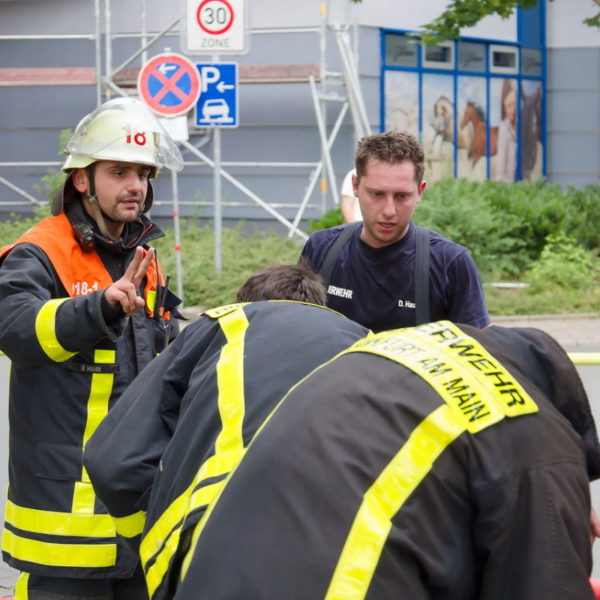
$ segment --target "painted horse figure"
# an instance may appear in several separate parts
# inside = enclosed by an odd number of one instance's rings
[[[474,167],[481,157],[486,155],[486,124],[484,111],[479,105],[469,100],[466,105],[460,125],[461,130],[471,124],[472,134],[470,144],[468,148],[468,157]],[[498,127],[490,127],[490,155],[496,154],[497,150]]]

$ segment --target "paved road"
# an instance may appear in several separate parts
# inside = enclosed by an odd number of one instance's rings
[[[7,482],[7,464],[8,430],[7,417],[9,360],[4,356],[0,355],[0,414],[5,417],[0,419],[0,521],[3,521],[4,507],[4,498]],[[589,396],[595,418],[600,427],[600,365],[586,365],[577,367]],[[566,338],[556,335],[567,351],[573,351],[600,352],[600,342],[586,338],[586,344],[576,343],[571,339],[573,328],[567,326],[564,330],[568,333]],[[16,579],[16,572],[0,560],[0,597],[10,595]],[[593,576],[600,579],[600,539],[594,546],[594,565]],[[600,480],[592,484],[592,502],[600,514]],[[512,326],[540,326],[540,323],[525,323],[505,321],[497,324]],[[577,325],[588,331],[591,326],[586,327],[581,323]],[[594,328],[600,324],[600,319],[599,322],[593,325]],[[556,334],[553,330],[548,332]],[[564,326],[559,323],[559,327]]]

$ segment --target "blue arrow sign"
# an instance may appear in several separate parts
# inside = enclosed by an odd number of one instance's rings
[[[238,96],[237,92],[238,82],[238,63],[202,63],[196,65],[200,77],[201,85],[200,96],[196,105],[196,126],[203,127],[238,127]]]

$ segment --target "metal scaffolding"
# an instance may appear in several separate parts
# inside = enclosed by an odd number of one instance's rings
[[[348,25],[327,25],[328,0],[321,3],[321,19],[319,27],[252,29],[250,35],[312,33],[318,37],[320,51],[319,82],[312,74],[307,79],[312,97],[320,143],[320,160],[313,162],[262,162],[258,161],[236,162],[221,161],[220,152],[220,132],[217,127],[212,131],[214,156],[210,157],[200,149],[208,140],[211,134],[207,131],[196,132],[200,137],[198,143],[183,141],[178,143],[198,160],[185,162],[185,166],[205,166],[214,171],[215,195],[213,202],[215,231],[215,269],[220,272],[220,207],[228,204],[221,203],[221,177],[227,181],[289,231],[287,236],[307,239],[307,234],[300,229],[299,225],[313,195],[317,182],[321,183],[321,211],[326,211],[328,192],[334,205],[338,205],[338,190],[331,158],[331,150],[348,111],[351,112],[356,139],[371,132],[362,96],[358,71]],[[139,58],[144,64],[147,60],[148,51],[159,41],[170,35],[179,34],[178,28],[183,20],[182,15],[156,34],[148,32],[146,26],[147,0],[142,0],[140,33],[134,34],[114,34],[111,25],[112,0],[93,0],[95,31],[89,35],[71,36],[50,36],[55,39],[89,39],[95,44],[95,77],[96,101],[98,105],[114,95],[127,96],[131,93],[119,83],[119,76]],[[308,184],[303,198],[297,203],[282,205],[268,202],[239,181],[228,169],[241,166],[272,169],[293,168],[308,170]],[[113,42],[119,37],[140,38],[140,47],[118,66],[113,67]],[[343,73],[333,73],[328,70],[326,58],[326,39],[328,31],[333,31],[341,60]],[[23,199],[10,205],[40,205],[44,203],[0,175],[0,185],[5,185]],[[179,205],[184,204],[198,205],[198,202],[180,202],[178,196],[177,173],[172,173],[172,199],[175,233],[179,232]],[[0,162],[0,169],[30,166],[60,167],[60,162]],[[328,132],[327,119],[327,105],[332,103],[339,107],[333,126]],[[13,39],[48,39],[49,36],[16,36],[0,36],[0,40]],[[290,222],[278,208],[296,208],[296,215]],[[176,239],[176,248],[181,248],[180,242]],[[177,254],[178,270],[181,262]],[[183,279],[178,272],[178,283]],[[227,203],[234,206],[241,203]]]

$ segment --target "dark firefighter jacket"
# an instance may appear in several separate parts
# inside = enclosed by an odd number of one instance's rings
[[[589,476],[599,476],[598,442],[589,404],[575,368],[557,343],[540,330],[491,327],[483,330],[441,322],[385,333],[358,342],[351,349],[312,374],[292,390],[260,430],[194,536],[192,548],[182,566],[183,578],[174,599],[321,600],[581,600],[594,598],[587,579],[591,570]]]
[[[82,218],[72,202],[69,219],[64,213],[44,219],[13,244],[0,250],[0,347],[12,361],[9,408],[10,439],[9,446],[9,486],[2,543],[3,559],[17,569],[42,575],[68,577],[123,577],[131,575],[137,558],[122,541],[117,542],[114,523],[95,495],[82,461],[83,447],[99,423],[130,382],[164,345],[166,323],[144,310],[127,319],[120,309],[112,309],[102,298],[103,290],[123,274],[137,246],[163,234],[147,220],[126,226],[125,246],[115,243],[115,250],[98,236],[96,250],[84,252],[75,237],[70,219]],[[151,309],[163,278],[156,263],[147,272],[144,296]]]
[[[319,365],[367,334],[367,329],[324,307],[289,301],[264,301],[223,307],[212,310],[185,328],[179,338],[134,381],[115,409],[100,426],[86,448],[84,462],[97,493],[117,521],[119,531],[130,538],[143,531],[140,554],[150,593],[156,598],[169,596],[170,580],[185,542],[185,532],[200,519],[206,507],[218,492],[226,475],[240,459],[255,431],[289,388]],[[144,528],[144,512],[147,506],[147,516]]]

